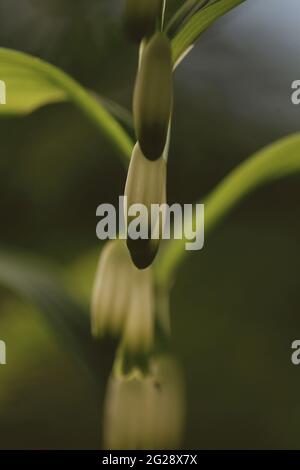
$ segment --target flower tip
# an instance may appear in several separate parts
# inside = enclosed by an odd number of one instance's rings
[[[133,263],[139,270],[143,270],[149,267],[153,262],[156,256],[159,247],[159,243],[154,243],[150,240],[142,240],[144,239],[134,240],[127,238],[127,246]]]

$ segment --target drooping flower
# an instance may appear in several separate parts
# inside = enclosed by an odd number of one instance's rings
[[[143,154],[138,143],[134,147],[126,181],[125,192],[126,199],[125,216],[127,220],[127,228],[135,220],[135,216],[129,212],[136,207],[138,212],[141,204],[145,210],[145,214],[140,213],[138,219],[142,235],[138,238],[134,238],[128,229],[127,234],[127,245],[134,263],[139,269],[144,269],[150,265],[154,259],[158,250],[160,237],[163,229],[163,206],[166,201],[166,164],[163,156],[153,162],[147,159]],[[153,211],[154,205],[162,207],[162,211]]]
[[[153,343],[154,329],[154,316],[153,283],[151,267],[141,272],[133,265],[123,240],[114,240],[107,243],[101,252],[93,289],[91,306],[92,314],[92,332],[94,336],[102,336],[108,333],[114,336],[120,336],[125,347],[132,353],[145,352],[151,349]]]
[[[137,369],[127,377],[113,371],[108,384],[104,406],[104,446],[108,449],[174,449],[179,448],[184,425],[185,405],[183,380],[181,370],[176,361],[170,356],[161,356],[152,360],[149,373],[144,375]]]
[[[151,160],[156,160],[161,157],[166,145],[173,101],[172,58],[171,42],[164,33],[157,32],[149,41],[144,48],[141,57],[140,64],[138,69],[133,98],[133,112],[136,135],[142,151],[145,157]]]

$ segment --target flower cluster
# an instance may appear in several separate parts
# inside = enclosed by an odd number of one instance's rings
[[[131,238],[128,230],[127,237],[127,250],[124,242],[120,240],[110,241],[102,251],[95,280],[92,299],[92,331],[95,336],[102,336],[107,333],[121,337],[121,344],[126,352],[137,354],[151,351],[154,343],[155,315],[156,310],[153,278],[151,265],[157,253],[162,235],[164,219],[163,210],[153,216],[150,206],[157,205],[163,207],[166,201],[166,156],[168,152],[170,122],[173,98],[172,75],[172,57],[170,41],[164,33],[160,31],[162,12],[165,3],[161,0],[126,0],[125,5],[124,20],[129,37],[140,44],[140,57],[133,98],[133,112],[137,142],[133,149],[126,182],[125,191],[127,227],[136,221],[126,208],[141,204],[148,209],[144,226],[152,233],[146,238]],[[143,217],[138,217],[139,223],[143,224]],[[158,236],[152,237],[153,232]]]
[[[133,97],[133,113],[135,130],[137,142],[133,152],[126,183],[125,193],[132,204],[143,204],[148,207],[152,204],[164,204],[166,197],[166,158],[168,151],[168,140],[173,99],[172,66],[172,54],[170,41],[166,34],[157,29],[162,14],[163,2],[158,0],[127,0],[125,11],[125,24],[130,38],[140,43],[140,57]],[[158,250],[159,238],[154,244],[150,236],[146,239],[132,239],[127,233],[127,245],[134,263],[139,269],[145,269],[152,263]],[[155,225],[159,221],[147,221],[147,226]]]
[[[168,150],[173,96],[172,77],[172,58],[170,41],[160,28],[164,0],[126,0],[125,23],[129,37],[140,44],[140,57],[133,98],[134,124],[137,142],[133,149],[125,189],[126,202],[125,215],[128,226],[138,222],[126,208],[143,204],[148,210],[137,219],[152,233],[148,237],[135,239],[127,232],[127,243],[120,239],[108,242],[102,250],[95,279],[92,298],[92,331],[94,336],[101,337],[107,333],[120,339],[113,370],[106,392],[104,424],[104,446],[110,449],[136,449],[174,448],[179,445],[184,413],[184,397],[181,373],[177,364],[167,353],[169,336],[169,312],[166,291],[154,283],[154,270],[152,265],[158,250],[163,230],[164,210],[153,215],[151,208],[155,205],[163,206],[166,201],[166,163]],[[158,236],[152,237],[153,232]]]

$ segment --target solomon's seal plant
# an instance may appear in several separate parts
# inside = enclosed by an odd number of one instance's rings
[[[104,427],[104,445],[113,448],[177,447],[183,424],[184,408],[182,378],[172,352],[169,307],[169,292],[174,284],[178,268],[187,256],[184,239],[168,241],[157,255],[159,236],[155,242],[131,239],[129,234],[127,244],[121,240],[109,242],[102,250],[92,295],[92,332],[97,339],[108,333],[116,338],[119,343],[106,394]],[[120,107],[96,96],[62,71],[51,65],[31,56],[4,48],[0,48],[0,78],[5,81],[9,94],[8,104],[0,107],[0,115],[25,115],[49,103],[71,101],[115,147],[126,168],[130,162],[125,191],[130,203],[148,205],[165,201],[168,146],[173,98],[172,85],[172,74],[204,31],[219,18],[246,0],[186,0],[169,20],[165,21],[164,14],[169,2],[150,0],[129,0],[124,3],[125,28],[130,38],[140,45],[137,76],[134,90],[133,109],[135,133],[138,142],[133,142],[124,125],[124,114]],[[101,371],[99,361],[102,351],[99,341],[91,341],[90,326],[82,306],[68,296],[52,277],[26,259],[1,253],[0,284],[13,288],[40,307],[57,332],[72,349],[79,362],[97,384]],[[237,167],[204,198],[206,235],[210,234],[217,225],[241,200],[258,187],[300,171],[300,132],[277,141],[257,152]]]

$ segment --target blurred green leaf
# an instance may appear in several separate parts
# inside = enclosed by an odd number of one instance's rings
[[[48,322],[63,342],[63,345],[71,350],[74,354],[78,362],[89,374],[95,383],[99,383],[99,379],[107,375],[109,371],[109,367],[101,365],[100,361],[104,352],[103,348],[109,348],[109,352],[112,360],[113,352],[113,346],[100,344],[93,340],[90,331],[90,324],[89,313],[77,302],[66,293],[50,270],[43,267],[35,260],[23,255],[9,254],[0,252],[0,285],[7,288],[27,300],[33,303],[45,316]]]
[[[69,76],[59,69],[48,63],[39,59],[23,53],[8,49],[0,48],[0,80],[4,81],[6,85],[6,104],[0,105],[0,115],[23,115],[29,113],[42,106],[51,103],[65,101],[71,101],[87,116],[114,145],[125,160],[127,162],[131,155],[133,144],[130,138],[123,128],[108,110],[107,105],[106,107],[89,92]]]
[[[199,11],[188,20],[178,32],[172,40],[173,56],[174,65],[177,61],[205,30],[209,28],[217,19],[225,14],[245,1],[246,0],[217,0]]]
[[[284,177],[300,172],[300,132],[281,139],[257,152],[242,163],[235,169],[205,198],[201,202],[205,204],[205,235],[211,232],[224,217],[242,200],[250,193],[257,188]],[[163,284],[168,283],[173,276],[180,263],[184,260],[185,254],[190,252],[185,251],[185,247],[186,239],[170,241],[161,256],[158,272],[158,281]],[[193,225],[195,228],[195,220]]]
[[[27,114],[46,104],[65,101],[67,100],[67,94],[59,85],[51,81],[40,65],[42,63],[37,59],[33,58],[29,61],[26,56],[22,54],[13,53],[1,50],[0,55],[0,76],[6,85],[7,96],[5,105],[0,106],[0,115],[10,115]]]

